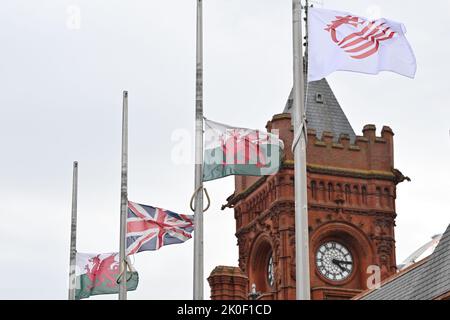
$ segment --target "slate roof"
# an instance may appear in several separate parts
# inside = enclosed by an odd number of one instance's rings
[[[349,136],[352,143],[355,141],[355,133],[346,116],[337,100],[326,79],[323,79],[318,81],[310,82],[307,87],[306,107],[307,127],[316,130],[317,136],[320,140],[324,131],[333,133],[335,141],[338,139],[341,134],[346,134]],[[283,112],[286,113],[291,113],[293,101],[293,93],[292,89]],[[323,103],[317,101],[317,95],[322,95]]]
[[[368,300],[431,300],[450,292],[450,225],[449,225],[434,252],[425,261],[421,261],[388,279],[381,285],[381,288],[363,293],[355,299]]]

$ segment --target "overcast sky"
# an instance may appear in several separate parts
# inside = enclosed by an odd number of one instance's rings
[[[79,160],[78,252],[118,252],[119,236],[121,109],[122,90],[129,90],[129,200],[189,214],[188,203],[193,191],[194,168],[189,157],[182,163],[173,160],[172,153],[179,136],[194,136],[195,60],[195,0],[154,1],[148,0],[3,0],[0,15],[0,269],[2,276],[0,298],[50,299],[66,299],[68,280],[72,160]],[[368,123],[376,124],[378,135],[383,125],[389,125],[395,133],[395,166],[413,180],[398,186],[396,233],[398,263],[433,236],[443,232],[449,222],[450,160],[450,108],[449,103],[450,1],[433,1],[433,14],[424,15],[423,4],[407,1],[324,0],[322,7],[347,11],[364,16],[381,16],[405,23],[418,63],[418,70],[415,81],[389,72],[374,76],[340,72],[330,76],[328,80],[357,134]],[[271,116],[282,111],[292,85],[291,0],[204,0],[204,107],[206,117],[232,125],[262,129]],[[143,252],[135,256],[135,268],[140,272],[140,283],[137,291],[129,293],[129,299],[190,299],[192,295],[192,262],[193,244],[191,240],[184,244],[164,247],[156,252]],[[233,191],[233,177],[206,183],[213,204],[205,217],[205,278],[216,265],[237,265],[238,253],[234,236],[235,224],[232,210],[220,211],[220,206]],[[209,287],[205,280],[205,296],[209,298]],[[116,299],[115,295],[97,297]]]

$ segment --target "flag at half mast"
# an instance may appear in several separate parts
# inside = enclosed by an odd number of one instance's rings
[[[86,253],[76,253],[76,280],[75,299],[77,300],[87,298],[93,295],[108,294],[117,294],[119,291],[119,283],[122,279],[119,267],[119,253],[90,254]],[[128,266],[130,270],[127,274],[127,291],[131,291],[136,290],[139,280],[138,274],[128,261]]]
[[[209,181],[225,177],[230,175],[257,176],[271,175],[277,173],[279,169],[281,161],[282,151],[284,147],[283,143],[275,132],[271,133],[243,128],[238,128],[205,119],[205,143],[203,173],[203,181]]]
[[[166,245],[177,244],[182,243],[190,239],[194,228],[194,217],[191,215],[178,214],[174,212],[167,210],[147,205],[139,204],[134,202],[128,201],[127,232],[126,236],[127,250],[127,255],[131,255],[143,251],[148,251],[157,250]]]

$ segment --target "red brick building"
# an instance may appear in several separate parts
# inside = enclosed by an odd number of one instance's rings
[[[307,99],[307,111],[308,131],[307,154],[311,299],[349,299],[367,289],[367,281],[372,272],[369,266],[379,266],[382,280],[396,273],[395,239],[394,228],[396,215],[395,204],[397,184],[407,178],[394,168],[393,131],[388,127],[383,127],[379,136],[374,125],[365,125],[361,135],[356,135],[325,79],[309,84]],[[233,208],[236,221],[236,235],[239,248],[239,267],[216,267],[208,278],[211,288],[211,299],[247,299],[253,283],[259,293],[258,299],[295,299],[295,256],[294,181],[293,156],[291,149],[293,134],[290,114],[292,102],[290,97],[283,113],[274,116],[267,124],[267,131],[278,129],[285,144],[282,169],[275,176],[255,177],[235,176],[235,192],[228,198],[225,206]]]

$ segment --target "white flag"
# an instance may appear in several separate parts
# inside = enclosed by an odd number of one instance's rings
[[[414,79],[416,69],[416,60],[413,52],[405,36],[406,30],[403,24],[382,18],[374,21],[344,12],[314,8],[310,8],[308,18],[308,81],[315,81],[320,80],[335,71],[350,71],[371,74],[377,74],[381,71],[391,71]]]

